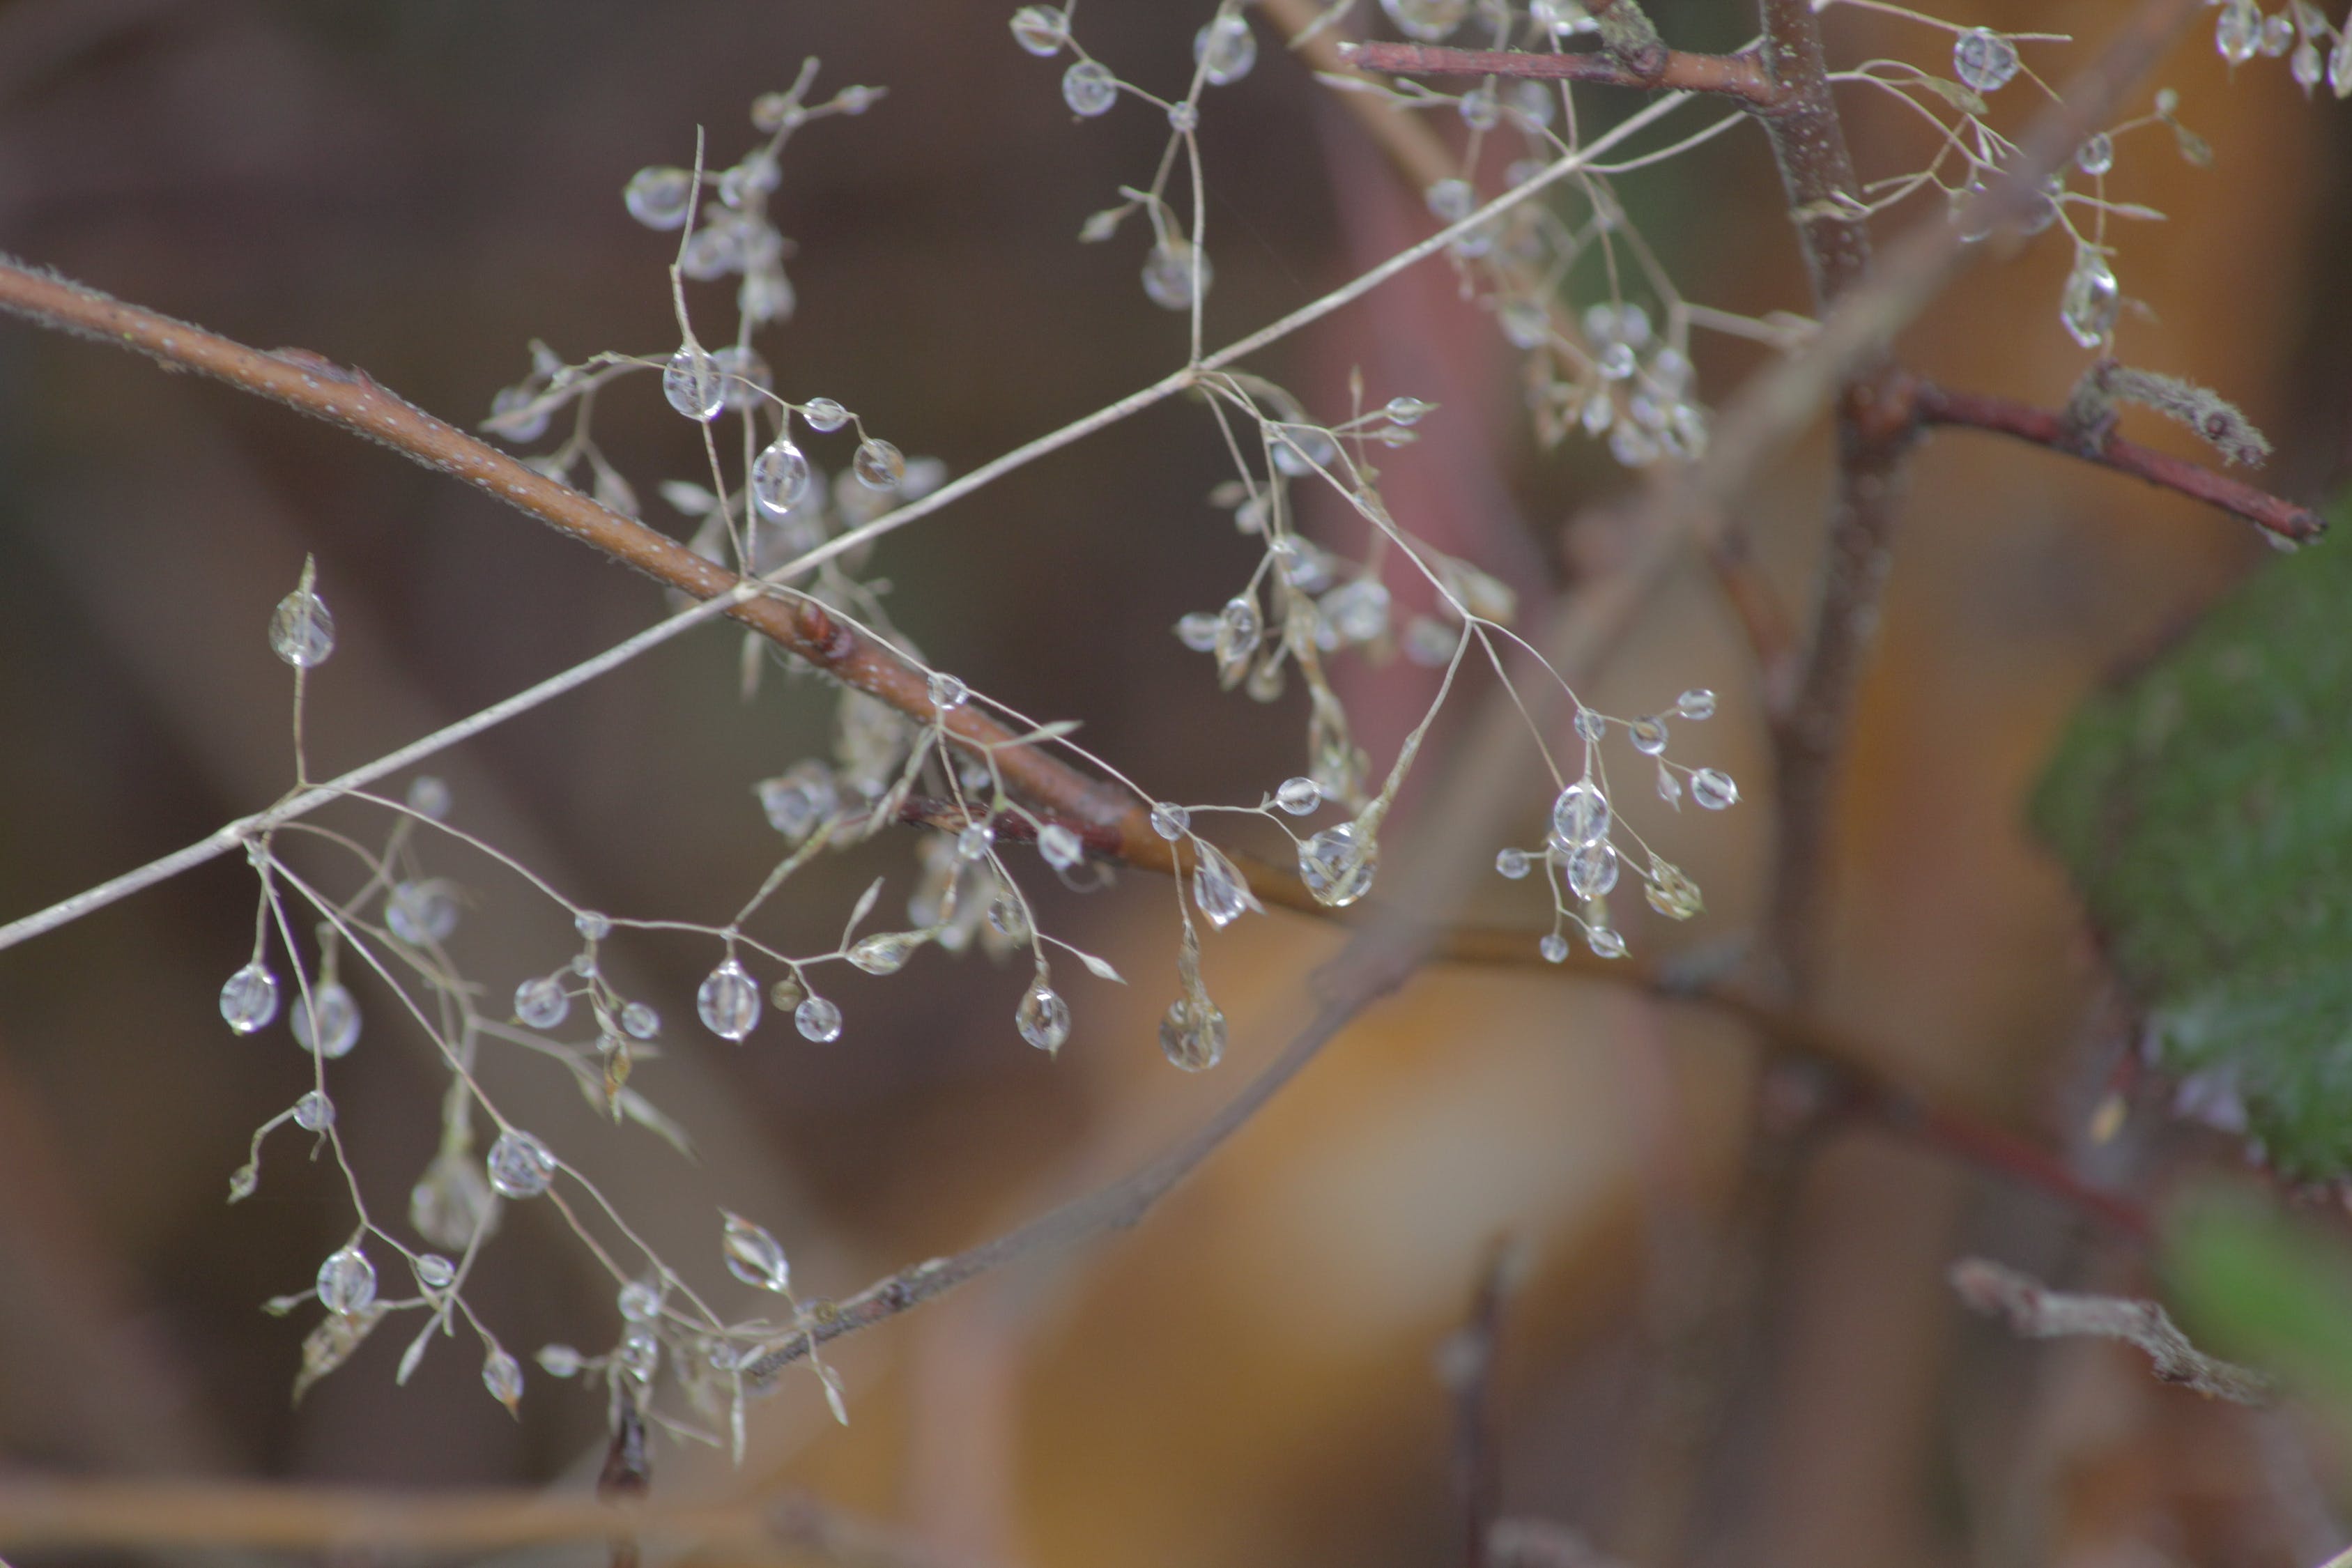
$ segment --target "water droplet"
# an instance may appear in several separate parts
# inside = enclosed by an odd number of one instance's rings
[[[612,927],[609,918],[596,911],[583,910],[576,914],[573,921],[575,931],[584,939],[591,942],[600,942],[610,934]]]
[[[1195,904],[1214,928],[1222,930],[1258,904],[1235,867],[1215,846],[1196,840],[1197,861],[1192,881]]]
[[[2339,33],[2336,45],[2329,53],[2327,80],[2333,95],[2340,100],[2352,95],[2352,26],[2348,26]]]
[[[1578,898],[1588,901],[1606,895],[1616,885],[1620,870],[1618,858],[1612,845],[1606,839],[1579,847],[1568,857],[1567,881],[1570,891]]]
[[[409,1222],[421,1237],[436,1246],[462,1252],[496,1224],[498,1200],[486,1182],[481,1167],[464,1152],[446,1149],[436,1155],[412,1190],[409,1205]]]
[[[482,1373],[482,1381],[488,1393],[511,1412],[516,1409],[523,1392],[523,1373],[514,1357],[501,1348],[492,1347],[487,1354]]]
[[[1629,726],[1630,738],[1635,750],[1645,755],[1656,756],[1665,751],[1668,742],[1667,729],[1662,719],[1657,717],[1648,717],[1633,721]]]
[[[840,808],[839,790],[831,768],[820,761],[810,759],[794,765],[777,778],[762,781],[755,789],[763,811],[772,826],[792,843],[799,843]]]
[[[849,422],[850,416],[843,405],[829,397],[820,397],[810,400],[801,410],[802,416],[814,431],[822,434],[837,431]]]
[[[1259,646],[1263,629],[1258,609],[1253,598],[1245,595],[1230,599],[1221,613],[1213,642],[1213,650],[1221,665],[1234,665],[1248,658]]]
[[[1197,106],[1189,100],[1179,100],[1170,104],[1167,112],[1167,118],[1171,130],[1180,134],[1187,134],[1198,130],[1200,117]]]
[[[627,212],[640,224],[656,230],[676,230],[686,223],[695,182],[691,171],[675,167],[653,166],[639,170],[625,186],[624,198]]]
[[[498,1194],[512,1200],[539,1196],[548,1191],[558,1165],[555,1158],[544,1143],[530,1132],[509,1129],[498,1137],[485,1160],[488,1181]]]
[[[625,1321],[637,1324],[650,1323],[658,1319],[662,1313],[666,1289],[664,1282],[657,1277],[648,1277],[625,1282],[616,1294],[616,1308]]]
[[[1083,857],[1083,844],[1077,834],[1063,824],[1052,823],[1042,827],[1037,836],[1037,847],[1042,857],[1051,865],[1060,869],[1067,869],[1076,865]]]
[[[316,593],[299,589],[278,603],[268,626],[268,644],[277,657],[297,668],[309,669],[321,665],[331,657],[336,644],[332,616]]]
[[[1194,57],[1210,84],[1226,86],[1245,77],[1254,67],[1258,50],[1255,39],[1244,18],[1232,12],[1223,12],[1200,29],[1194,39]]]
[[[568,1014],[571,1000],[559,976],[529,978],[519,985],[515,994],[514,1008],[518,1020],[528,1027],[542,1030],[552,1028],[561,1024]]]
[[[1546,962],[1556,964],[1565,962],[1569,952],[1569,944],[1563,936],[1556,931],[1546,934],[1539,942],[1538,946],[1539,954]]]
[[[1226,1041],[1226,1023],[1223,1013],[1203,995],[1181,997],[1171,1005],[1159,1028],[1163,1053],[1171,1064],[1183,1070],[1196,1073],[1213,1068],[1220,1061]]]
[[[1508,879],[1517,880],[1527,877],[1531,868],[1531,859],[1525,850],[1515,847],[1507,847],[1497,852],[1495,862],[1495,868],[1498,874]]]
[[[1579,736],[1588,742],[1599,742],[1605,736],[1607,723],[1606,718],[1596,710],[1587,708],[1580,708],[1574,719],[1574,728]]]
[[[322,1092],[314,1089],[304,1094],[296,1103],[292,1116],[297,1125],[306,1131],[318,1131],[332,1124],[335,1120],[335,1109],[331,1100]]]
[[[1382,8],[1400,29],[1417,41],[1435,43],[1443,40],[1456,29],[1468,13],[1470,0],[1381,0]]]
[[[790,1267],[782,1247],[767,1229],[740,1216],[722,1210],[725,1222],[722,1241],[722,1256],[730,1273],[746,1284],[779,1294],[790,1291]]]
[[[1955,75],[1964,84],[1979,94],[1997,91],[2016,75],[2021,66],[2015,45],[2006,37],[1983,27],[1976,27],[1960,34],[1955,43],[1953,56]]]
[[[2120,300],[2116,279],[2103,255],[2085,247],[2079,254],[2062,294],[2061,311],[2063,324],[2080,345],[2094,349],[2105,342],[2114,330],[2119,313]]]
[[[816,1043],[825,1044],[836,1041],[843,1032],[842,1013],[836,1005],[823,997],[810,996],[799,1003],[794,1015],[795,1026],[803,1037]]]
[[[1058,7],[1031,5],[1020,7],[1012,17],[1011,29],[1016,41],[1025,51],[1041,58],[1050,58],[1068,44],[1069,27],[1066,13]]]
[[[730,344],[715,351],[711,358],[722,379],[722,398],[726,411],[740,412],[759,406],[762,395],[772,388],[772,373],[765,359],[754,350],[741,344]]]
[[[764,512],[774,517],[782,517],[807,498],[813,471],[803,452],[786,437],[780,437],[760,452],[753,464],[751,476],[751,489],[754,500]]]
[[[667,363],[663,377],[663,391],[667,401],[679,413],[691,419],[707,422],[716,417],[724,405],[724,382],[711,356],[691,343],[679,346]]]
[[[1323,803],[1323,794],[1319,785],[1311,778],[1297,776],[1285,781],[1275,793],[1276,802],[1283,811],[1295,816],[1311,815]]]
[[[2293,79],[2307,94],[2321,79],[2324,68],[2321,56],[2315,44],[2306,39],[2296,47],[2290,61],[2290,72]]]
[[[957,836],[956,853],[961,859],[970,862],[979,861],[987,858],[993,842],[994,835],[992,826],[988,822],[974,822],[967,825]]]
[[[1731,777],[1713,768],[1702,768],[1690,774],[1690,788],[1693,800],[1703,808],[1712,810],[1724,810],[1737,802],[1738,795],[1737,784]]]
[[[279,989],[274,974],[257,960],[235,972],[223,985],[219,995],[219,1009],[224,1019],[237,1035],[249,1035],[266,1026],[276,1016],[279,1003]]]
[[[761,1016],[761,1000],[759,986],[739,961],[730,956],[704,979],[697,993],[697,1015],[707,1028],[724,1039],[740,1042],[752,1031]]]
[[[1094,60],[1079,60],[1067,68],[1062,79],[1062,94],[1066,103],[1073,112],[1083,117],[1096,117],[1106,113],[1115,105],[1118,95],[1117,79],[1108,68]]]
[[[1396,425],[1403,426],[1413,426],[1433,409],[1433,405],[1415,397],[1399,396],[1391,400],[1384,407],[1383,412],[1388,420]]]
[[[316,1282],[319,1298],[329,1311],[345,1316],[362,1311],[374,1300],[377,1289],[376,1270],[355,1243],[331,1255],[319,1268]]]
[[[1016,1026],[1023,1038],[1033,1047],[1051,1053],[1058,1051],[1068,1037],[1071,1025],[1070,1012],[1065,999],[1041,980],[1027,990],[1016,1012]]]
[[[871,489],[887,492],[897,489],[904,479],[906,464],[902,454],[894,444],[877,437],[868,437],[859,443],[853,462],[853,470],[858,481]]]
[[[1457,177],[1449,177],[1433,183],[1424,192],[1424,200],[1430,212],[1448,225],[1458,222],[1469,216],[1477,206],[1475,189],[1468,182]]]
[[[575,1348],[567,1344],[551,1343],[542,1347],[535,1358],[543,1370],[557,1378],[570,1378],[580,1371],[583,1358]]]
[[[2105,175],[2112,169],[2114,162],[2114,145],[2108,134],[2102,132],[2089,136],[2076,152],[2075,163],[2084,174],[2094,176]]]
[[[1709,718],[1716,711],[1716,695],[1706,689],[1695,689],[1685,692],[1677,699],[1675,710],[1682,717],[1696,721]]]
[[[658,1013],[650,1005],[642,1002],[630,1002],[621,1011],[622,1028],[631,1037],[640,1040],[651,1040],[659,1035],[660,1022]]]
[[[1512,83],[1507,92],[1511,110],[1523,123],[1540,129],[1550,126],[1558,113],[1558,101],[1551,85],[1537,80],[1522,80]],[[1510,181],[1515,184],[1522,183],[1517,177]]]
[[[2222,58],[2232,66],[2242,65],[2252,58],[2261,45],[2262,15],[2254,0],[2224,0],[2216,23],[2216,47]]]
[[[2285,54],[2295,38],[2295,27],[2290,16],[2283,10],[2263,18],[2260,33],[2259,52],[2268,58],[2277,58]]]
[[[430,1290],[439,1290],[450,1285],[456,1278],[456,1268],[450,1259],[436,1253],[428,1252],[415,1257],[412,1261],[413,1269],[421,1285]]]
[[[1691,919],[1702,910],[1703,903],[1699,886],[1678,868],[1653,853],[1650,857],[1649,879],[1643,893],[1651,908],[1668,918],[1679,921]]]
[[[1611,824],[1611,806],[1601,789],[1588,778],[1570,784],[1557,797],[1552,813],[1553,832],[1565,844],[1572,847],[1599,841],[1607,837]]]
[[[297,1044],[327,1058],[339,1058],[351,1051],[361,1033],[362,1017],[355,1000],[341,984],[327,983],[312,985],[308,996],[296,995],[289,1021]]]
[[[1189,828],[1189,812],[1181,805],[1164,802],[1153,804],[1150,815],[1150,823],[1153,831],[1164,839],[1172,842],[1181,837]]]
[[[936,672],[929,676],[927,684],[927,694],[935,710],[943,712],[963,706],[970,695],[968,684],[953,675]]]
[[[1622,935],[1612,929],[1605,926],[1591,926],[1587,929],[1587,942],[1591,951],[1599,957],[1612,960],[1623,957],[1627,952],[1627,945]]]
[[[445,885],[438,881],[397,883],[385,897],[383,921],[394,936],[412,946],[425,946],[445,941],[454,931],[458,920],[458,907]]]
[[[1189,650],[1202,653],[1212,652],[1216,647],[1222,623],[1219,616],[1206,612],[1192,612],[1181,617],[1174,629],[1179,639]]]
[[[1636,368],[1637,361],[1633,349],[1622,342],[1613,342],[1602,349],[1597,357],[1596,367],[1604,380],[1622,381],[1629,378]]]
[[[876,933],[859,941],[848,951],[847,959],[853,966],[868,974],[881,976],[898,973],[926,939],[922,932]]]
[[[1360,645],[1376,643],[1387,636],[1391,623],[1391,595],[1376,577],[1367,576],[1348,583],[1324,595],[1318,607],[1338,638],[1343,643]]]
[[[1378,863],[1378,844],[1372,835],[1354,821],[1326,829],[1299,846],[1298,859],[1301,879],[1318,903],[1334,909],[1357,902],[1372,885]]]
[[[1196,288],[1203,298],[1213,282],[1213,268],[1207,258],[1186,240],[1173,236],[1155,243],[1149,251],[1141,273],[1143,289],[1150,301],[1169,310],[1190,310]]]
[[[614,1363],[640,1384],[649,1384],[658,1370],[660,1342],[653,1331],[642,1326],[634,1326],[624,1334],[613,1355]]]
[[[424,816],[436,821],[446,819],[452,805],[451,791],[446,782],[436,775],[421,774],[414,777],[406,793],[406,803],[410,809]]]

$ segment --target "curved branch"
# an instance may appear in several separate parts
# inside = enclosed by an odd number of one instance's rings
[[[1420,44],[1373,41],[1339,45],[1340,56],[1360,68],[1405,75],[1483,75],[1576,81],[1654,90],[1680,90],[1729,97],[1752,109],[1777,109],[1785,99],[1785,91],[1768,76],[1757,57],[1749,54],[1715,55],[1668,49],[1654,53],[1647,61],[1630,61],[1611,51],[1538,54],[1512,51],[1463,49]]]
[[[2326,522],[2316,511],[2189,460],[2105,434],[2076,431],[2063,415],[1996,395],[1956,391],[1918,380],[1909,387],[1916,424],[1974,429],[2004,435],[2133,477],[2235,515],[2289,544],[2307,543],[2326,531]]]

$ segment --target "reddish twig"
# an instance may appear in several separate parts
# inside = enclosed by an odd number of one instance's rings
[[[1949,1272],[1950,1281],[1962,1301],[1976,1311],[2004,1316],[2014,1332],[2028,1338],[2085,1336],[2113,1339],[2136,1345],[2149,1356],[2155,1375],[2161,1381],[2183,1385],[2207,1396],[2246,1405],[2265,1405],[2273,1393],[2268,1378],[2197,1350],[2161,1306],[2153,1300],[2054,1291],[2025,1274],[1978,1257],[1956,1262]]]
[[[1770,109],[1781,101],[1782,90],[1766,73],[1759,59],[1752,54],[1715,55],[1667,49],[1629,58],[1613,51],[1545,54],[1455,48],[1421,44],[1373,41],[1341,45],[1342,57],[1360,68],[1402,75],[1484,75],[1568,80],[1645,89],[1679,90],[1728,97],[1755,109]]]
[[[2099,431],[2077,431],[2063,415],[2000,395],[1955,391],[1917,380],[1910,387],[1913,418],[1917,425],[1973,428],[2004,435],[2142,479],[2240,517],[2279,539],[2300,545],[2322,535],[2327,524],[2317,512],[2196,463]]]

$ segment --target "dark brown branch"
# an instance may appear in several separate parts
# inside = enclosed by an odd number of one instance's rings
[[[2326,521],[2316,512],[2201,465],[2117,437],[2105,430],[2076,431],[2063,415],[1999,395],[1954,391],[1921,380],[1910,385],[1914,418],[1918,425],[1973,428],[2004,435],[2137,478],[2229,512],[2288,542],[2299,544],[2316,539],[2326,531]]]
[[[404,401],[365,374],[300,349],[265,353],[11,260],[0,258],[0,309],[48,327],[142,353],[169,368],[195,371],[362,435],[424,465],[458,479],[656,581],[701,600],[719,598],[738,590],[740,578],[637,521],[622,515]],[[1123,857],[1139,864],[1172,868],[1176,852],[1150,832],[1141,806],[1061,763],[1042,746],[1006,746],[1014,735],[971,703],[943,716],[950,734],[976,745],[992,747],[1009,786],[1055,815],[1118,835]],[[924,723],[934,721],[924,673],[803,596],[787,595],[750,598],[727,613],[796,657]]]
[[[1454,1403],[1454,1483],[1463,1531],[1463,1568],[1489,1568],[1489,1533],[1499,1506],[1499,1476],[1490,1408],[1493,1373],[1513,1257],[1511,1243],[1504,1239],[1491,1247],[1467,1321],[1441,1346],[1438,1360],[1440,1378]]]
[[[2186,1386],[2204,1395],[2246,1405],[2267,1404],[2272,1391],[2270,1382],[2260,1374],[2198,1351],[2157,1301],[2054,1291],[2027,1275],[1982,1258],[1969,1258],[1954,1264],[1948,1278],[1963,1302],[1978,1312],[2005,1316],[2013,1332],[2027,1338],[2088,1336],[2112,1339],[2133,1344],[2147,1353],[2158,1380]]]
[[[1730,97],[1751,108],[1770,109],[1781,102],[1781,89],[1767,76],[1759,58],[1751,54],[1716,55],[1665,49],[1630,58],[1609,50],[1551,54],[1464,49],[1421,44],[1372,41],[1340,46],[1343,58],[1360,68],[1402,75],[1485,75],[1566,80],[1647,89],[1687,91]]]

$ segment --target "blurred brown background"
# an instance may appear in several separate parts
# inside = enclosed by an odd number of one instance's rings
[[[1495,1384],[1504,1506],[1654,1561],[1807,1563],[2311,1562],[2342,1542],[2294,1433],[2150,1385],[2126,1355],[2007,1344],[1948,1305],[1944,1264],[1965,1249],[2137,1289],[2137,1263],[2063,1213],[1875,1131],[1814,1146],[1760,1254],[1766,1267],[1723,1342],[1692,1350],[1691,1292],[1741,1169],[1756,1062],[1720,1022],[1601,987],[1433,972],[1350,1035],[1138,1231],[1020,1271],[843,1344],[854,1426],[790,1377],[742,1468],[665,1444],[656,1495],[756,1498],[796,1487],[968,1561],[1142,1565],[1448,1560],[1447,1415],[1431,1355],[1507,1233],[1528,1249]],[[958,472],[1157,377],[1181,359],[1180,320],[1137,289],[1141,241],[1074,237],[1085,216],[1149,175],[1165,136],[1134,104],[1074,123],[1057,78],[1012,46],[1006,5],[19,0],[0,5],[0,248],[263,347],[299,345],[366,370],[425,409],[469,424],[542,338],[569,358],[672,342],[668,242],[627,219],[622,183],[708,131],[719,161],[749,144],[745,110],[814,55],[822,82],[887,87],[864,118],[811,127],[789,149],[774,212],[798,246],[799,316],[765,342],[782,390],[857,410]],[[276,796],[290,778],[285,673],[261,635],[309,551],[341,650],[313,682],[313,772],[331,773],[602,649],[661,612],[656,591],[485,498],[272,406],[91,346],[0,322],[0,919],[179,847]],[[223,1205],[248,1132],[308,1086],[282,1029],[233,1038],[214,1005],[220,981],[244,961],[251,874],[226,861],[0,956],[0,1449],[12,1471],[578,1486],[602,1450],[602,1399],[530,1370],[520,1423],[495,1407],[465,1344],[436,1351],[405,1389],[394,1328],[295,1408],[288,1405],[301,1329],[257,1309],[307,1282],[350,1212],[329,1170],[282,1131],[264,1152],[260,1194]],[[2096,975],[2056,874],[2021,826],[2021,800],[2058,725],[2087,685],[2190,616],[2259,553],[2231,521],[1989,438],[1946,437],[1922,455],[1847,791],[1830,1010],[1902,1079],[2053,1144],[2074,1141],[2112,1040],[2084,1022]],[[697,1164],[592,1112],[551,1073],[501,1060],[492,1079],[679,1267],[725,1285],[713,1205],[769,1223],[803,1290],[845,1295],[888,1268],[967,1245],[1133,1164],[1231,1095],[1305,1005],[1301,981],[1329,937],[1286,915],[1211,941],[1210,981],[1235,1023],[1220,1071],[1170,1069],[1150,1039],[1174,956],[1167,889],[1133,877],[1047,921],[1108,954],[1136,984],[1070,985],[1078,1027],[1058,1063],[1021,1044],[1009,1016],[1026,973],[927,952],[897,982],[843,984],[844,1039],[818,1047],[772,1019],[740,1048],[688,1027],[705,944],[630,939],[624,983],[671,1021],[639,1084],[696,1133]],[[894,613],[935,661],[1032,713],[1084,720],[1087,742],[1158,795],[1249,800],[1297,770],[1302,710],[1215,689],[1165,629],[1250,568],[1228,521],[1205,503],[1224,471],[1213,425],[1196,407],[1165,406],[1022,472],[890,542]],[[2219,167],[2184,166],[2160,130],[2125,142],[2113,188],[2173,216],[2120,234],[2137,363],[2193,375],[2241,402],[2281,442],[2271,482],[2309,500],[2338,478],[2347,449],[2345,153],[2352,117],[2304,105],[2281,64],[2229,82],[2200,31],[2162,76]],[[463,824],[584,903],[709,921],[744,897],[773,853],[748,786],[822,743],[823,703],[772,679],[759,701],[737,696],[731,634],[703,634],[507,726],[439,763]],[[1516,409],[1513,367],[1439,262],[1265,356],[1328,416],[1360,364],[1376,398],[1412,392],[1446,406],[1389,467],[1401,518],[1507,574],[1531,602],[1566,583],[1563,520],[1627,481],[1595,450],[1534,451]],[[1238,336],[1427,231],[1416,200],[1260,23],[1259,69],[1207,106],[1213,342]],[[1744,655],[1703,576],[1662,596],[1594,693],[1611,711],[1644,712],[1704,684],[1724,696],[1699,742],[1748,787],[1727,818],[1643,823],[1693,869],[1710,910],[1695,927],[1633,929],[1637,945],[1737,941],[1755,900],[1769,816],[1763,739]],[[1803,307],[1778,185],[1759,141],[1743,132],[1624,188],[1633,212],[1692,298],[1756,311]],[[1914,333],[1907,352],[1955,384],[2061,400],[2084,357],[2059,328],[2057,236],[1979,270]],[[380,1212],[395,1216],[435,1138],[436,1063],[376,992],[361,1049],[337,1067],[341,1121]],[[551,1215],[512,1211],[472,1289],[509,1347],[615,1332],[609,1289]],[[565,925],[510,878],[443,853],[475,893],[457,952],[494,994],[572,950]],[[1180,91],[1205,5],[1090,0],[1077,16],[1095,53],[1146,86]],[[598,430],[661,526],[651,481],[699,468],[694,436],[645,385],[606,398]],[[1794,453],[1754,499],[1774,574],[1801,604],[1824,477],[1818,448]],[[909,845],[886,842],[811,877],[791,907],[819,942],[866,878],[907,885]],[[1385,752],[1428,690],[1419,671],[1349,672],[1347,690]],[[1895,53],[1940,69],[1941,34],[1848,11],[1829,17],[1844,60]],[[1914,166],[1916,121],[1855,99],[1853,136],[1866,174]],[[2074,32],[2089,45],[2126,8],[1998,1],[1962,19]],[[1654,6],[1678,41],[1737,44],[1744,7]],[[1706,343],[1702,384],[1720,397],[1754,355]],[[1532,897],[1497,884],[1479,917],[1534,926]]]

